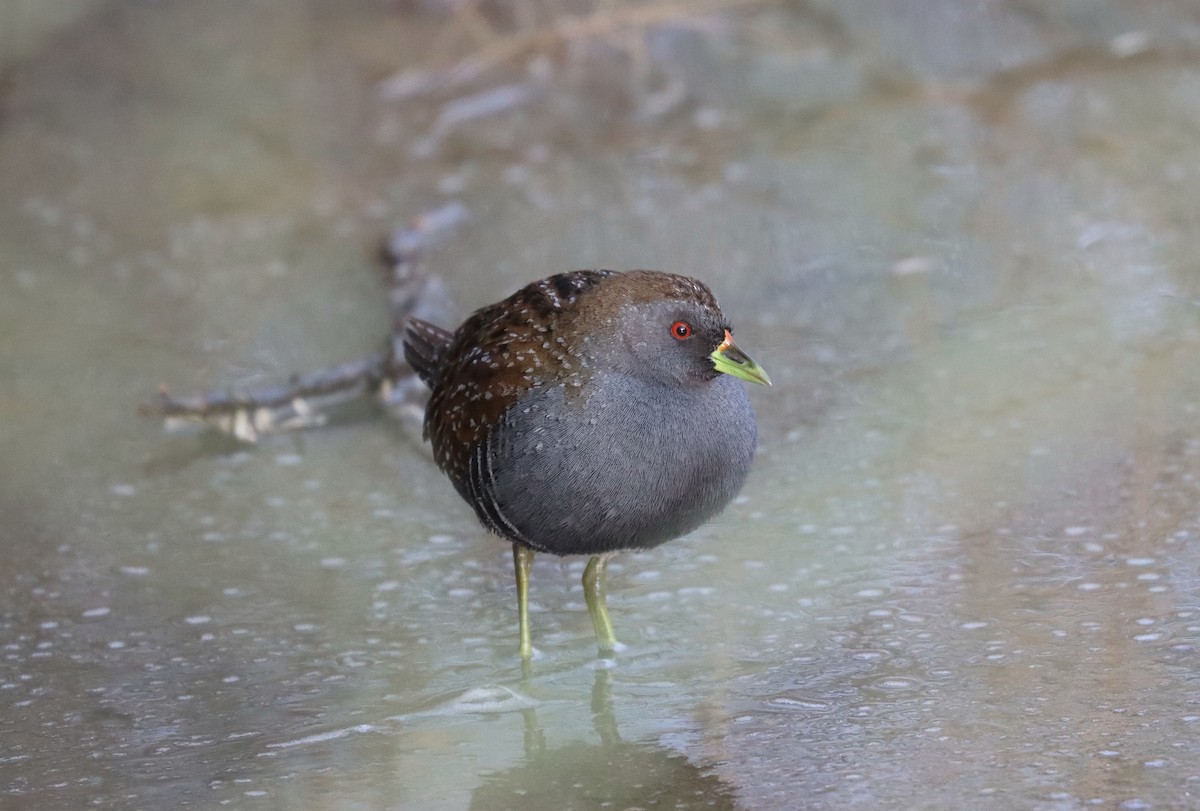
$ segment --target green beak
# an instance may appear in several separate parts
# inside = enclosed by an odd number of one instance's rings
[[[736,377],[749,382],[767,385],[772,385],[766,372],[755,362],[734,344],[730,332],[726,330],[724,341],[710,355],[717,371]]]

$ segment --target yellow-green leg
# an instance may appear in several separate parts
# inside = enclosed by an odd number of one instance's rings
[[[602,651],[614,651],[617,647],[617,642],[611,621],[606,608],[606,592],[605,587],[607,562],[609,555],[596,555],[590,559],[584,571],[582,580],[585,599],[592,621],[598,644]]]
[[[528,607],[529,572],[534,558],[534,551],[514,542],[513,546],[514,566],[516,579],[520,638],[519,649],[519,655],[524,659],[531,659],[533,651],[529,624]]]

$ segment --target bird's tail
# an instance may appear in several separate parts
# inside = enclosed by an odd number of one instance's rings
[[[450,347],[453,333],[423,320],[411,318],[406,326],[403,341],[405,359],[423,381],[432,388],[441,374],[445,356]]]

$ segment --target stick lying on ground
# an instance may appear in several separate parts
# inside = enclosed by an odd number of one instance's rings
[[[168,431],[197,424],[252,444],[263,434],[323,425],[332,409],[373,395],[391,410],[401,410],[413,402],[424,388],[403,358],[401,339],[407,319],[429,309],[444,307],[447,298],[440,280],[419,272],[418,258],[434,237],[457,226],[468,217],[464,205],[451,203],[417,217],[409,226],[395,230],[384,247],[392,330],[385,347],[364,357],[321,370],[292,377],[288,383],[240,391],[216,390],[193,396],[175,397],[162,386],[157,402],[144,405],[138,410],[144,415],[162,417]]]

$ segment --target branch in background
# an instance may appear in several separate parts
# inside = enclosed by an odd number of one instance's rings
[[[631,30],[643,29],[670,22],[679,23],[693,18],[752,7],[777,4],[782,0],[693,0],[689,2],[674,2],[632,6],[604,7],[584,17],[565,16],[535,29],[497,38],[473,54],[443,69],[406,70],[382,82],[377,89],[381,97],[390,100],[401,100],[442,91],[455,91],[478,80],[504,65],[536,53],[550,51],[572,41],[610,36]]]
[[[453,229],[467,218],[467,209],[459,203],[451,203],[418,216],[408,227],[396,229],[385,247],[388,270],[387,282],[392,325],[386,348],[365,357],[315,372],[294,376],[287,384],[256,388],[245,391],[217,390],[194,396],[174,397],[162,386],[157,402],[141,406],[142,415],[161,417],[168,431],[176,431],[188,425],[200,425],[251,444],[264,434],[323,425],[332,409],[372,396],[396,412],[409,406],[424,388],[403,359],[402,338],[404,327],[410,317],[420,317],[424,310],[443,307],[445,296],[440,281],[418,272],[418,258],[438,233]]]

